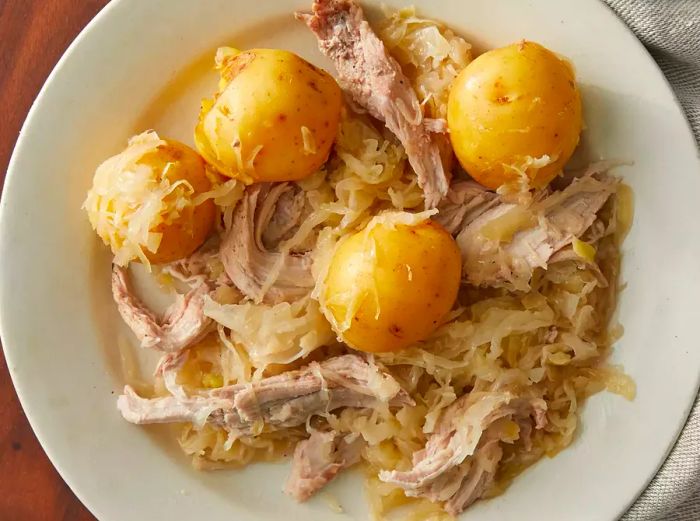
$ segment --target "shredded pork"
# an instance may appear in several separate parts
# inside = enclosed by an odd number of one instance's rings
[[[351,466],[360,461],[361,451],[364,444],[361,437],[355,434],[343,435],[335,431],[322,432],[313,430],[309,438],[298,443],[293,456],[291,471],[285,487],[285,492],[298,501],[302,502],[307,500],[337,476],[342,470]]]
[[[463,258],[463,274],[466,281],[477,286],[491,286],[524,291],[528,290],[531,277],[536,268],[547,268],[549,262],[557,252],[563,250],[579,237],[583,235],[596,219],[598,213],[617,187],[617,181],[607,175],[596,173],[576,178],[565,189],[549,194],[545,192],[537,194],[532,203],[509,202],[502,197],[472,182],[461,182],[454,187],[443,204],[439,219],[455,236]],[[521,212],[530,219],[521,223],[512,236],[503,240],[488,238],[483,231],[494,223],[506,220],[516,212]],[[558,259],[568,260],[563,253]]]
[[[215,240],[211,240],[190,256],[161,266],[161,272],[168,275],[179,281],[190,284],[199,277],[204,277],[213,280],[213,286],[230,286],[231,282],[226,273],[221,271],[216,277],[212,271],[215,266],[221,266],[218,236]]]
[[[318,39],[320,51],[332,60],[338,72],[339,80],[356,104],[368,110],[371,115],[386,123],[387,128],[397,137],[404,147],[410,163],[424,192],[426,208],[435,208],[448,191],[449,180],[443,165],[437,140],[442,139],[439,134],[431,136],[431,131],[444,131],[443,125],[432,120],[426,125],[418,99],[409,81],[394,58],[389,54],[384,45],[369,25],[360,6],[354,0],[315,0],[311,14],[298,13],[297,17],[305,22]]]
[[[161,316],[152,312],[132,293],[126,269],[114,266],[111,285],[119,311],[142,345],[162,352],[155,374],[169,395],[147,398],[127,385],[116,403],[123,418],[133,424],[184,423],[179,444],[197,468],[216,468],[294,454],[285,492],[300,503],[309,499],[344,470],[362,459],[372,474],[367,492],[375,518],[441,519],[445,511],[456,516],[474,502],[502,489],[513,475],[551,450],[566,448],[577,431],[581,406],[592,390],[607,386],[631,398],[634,382],[604,363],[614,337],[605,330],[615,307],[619,267],[618,231],[632,215],[621,203],[616,180],[605,173],[612,163],[598,163],[582,174],[567,172],[542,191],[489,190],[471,180],[448,181],[452,155],[445,116],[449,84],[471,59],[469,44],[438,22],[421,19],[410,9],[399,10],[379,30],[387,46],[378,38],[355,0],[315,0],[310,14],[297,14],[317,37],[320,50],[334,63],[352,109],[345,112],[332,157],[320,171],[297,183],[257,183],[247,187],[232,180],[211,191],[227,197],[214,197],[221,218],[215,235],[193,256],[156,268],[190,288]],[[432,336],[399,352],[364,356],[348,354],[325,316],[317,299],[336,245],[374,220],[389,219],[408,225],[424,218],[417,211],[422,204],[455,238],[463,256],[463,285],[453,310]],[[204,338],[216,326],[218,336]]]
[[[371,408],[383,402],[396,406],[414,403],[390,375],[356,355],[345,355],[326,360],[320,363],[313,362],[301,370],[290,371],[249,384],[239,384],[216,389],[191,396],[175,396],[147,399],[139,396],[128,385],[118,400],[118,408],[126,420],[134,424],[189,422],[200,425],[207,421],[237,435],[254,435],[265,426],[274,430],[302,425],[311,417],[344,407]],[[393,389],[391,396],[386,396],[383,390],[371,386],[379,380]]]
[[[301,214],[294,201],[278,205],[283,195],[293,189],[287,182],[276,184],[258,184],[247,188],[234,213],[231,228],[226,231],[220,247],[221,258],[227,275],[240,291],[255,302],[265,301],[271,303],[294,300],[307,294],[314,285],[311,269],[312,260],[309,255],[283,251],[269,251],[264,243],[265,233],[269,228],[268,238],[273,237],[278,240],[285,236],[296,223]],[[275,211],[279,206],[278,217]]]
[[[177,352],[201,340],[208,332],[213,321],[203,313],[204,297],[213,290],[213,285],[203,277],[192,278],[193,288],[184,295],[178,295],[175,302],[168,308],[162,317],[157,317],[134,293],[129,283],[127,269],[115,264],[112,270],[112,293],[119,312],[125,322],[135,334],[143,348],[150,348],[166,352]]]
[[[187,396],[182,386],[177,383],[177,377],[179,370],[183,367],[189,356],[188,350],[183,350],[176,352],[170,352],[163,355],[159,361],[153,376],[161,378],[165,387],[171,394],[177,398],[183,399]]]
[[[457,234],[469,223],[473,221],[479,216],[492,207],[500,203],[499,196],[494,192],[489,191],[484,187],[473,181],[457,181],[452,184],[445,198],[438,207],[439,213],[435,218],[447,231],[453,234]]]
[[[396,485],[403,489],[408,496],[425,497],[433,501],[447,501],[446,508],[452,515],[462,511],[485,492],[492,481],[502,453],[498,445],[500,439],[497,422],[504,418],[524,420],[532,417],[536,428],[541,429],[546,425],[546,403],[541,399],[517,398],[509,392],[473,392],[465,395],[455,402],[445,411],[435,432],[429,439],[424,449],[413,454],[413,468],[407,471],[381,471],[379,476],[382,481]]]

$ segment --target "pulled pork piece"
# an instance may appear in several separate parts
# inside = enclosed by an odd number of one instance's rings
[[[176,352],[170,352],[163,355],[159,361],[153,375],[161,378],[164,386],[170,394],[178,398],[186,398],[187,396],[182,385],[177,383],[177,375],[180,369],[183,367],[189,356],[188,350],[183,350]]]
[[[404,147],[410,163],[416,173],[419,185],[424,190],[426,208],[435,208],[447,192],[449,183],[443,165],[437,140],[443,138],[438,134],[432,136],[430,130],[442,130],[442,125],[431,120],[426,127],[419,101],[409,81],[394,58],[390,56],[383,43],[373,31],[365,19],[361,7],[353,0],[315,0],[312,9],[312,13],[297,13],[297,18],[303,21],[317,37],[321,52],[332,60],[338,72],[340,83],[349,93],[356,104],[367,109],[372,116],[386,123],[387,128],[397,137]]]
[[[282,241],[290,238],[291,234],[298,226],[303,215],[306,198],[303,190],[299,189],[294,189],[293,185],[287,185],[281,192],[279,198],[265,209],[270,213],[269,221],[262,232],[262,242],[269,249],[276,247]]]
[[[263,240],[265,232],[271,227],[268,238],[274,237],[279,240],[289,232],[296,224],[301,215],[301,211],[295,202],[283,202],[282,196],[293,189],[292,185],[285,183],[273,184],[256,184],[247,188],[234,213],[231,228],[226,231],[220,247],[221,258],[227,275],[241,292],[257,303],[264,301],[274,303],[293,300],[307,294],[314,285],[311,269],[312,260],[309,254],[300,254],[289,252],[272,252],[267,249]],[[285,222],[284,216],[297,219],[291,222]],[[285,215],[275,217],[277,211]]]
[[[208,243],[188,257],[163,265],[161,268],[162,273],[169,275],[175,279],[188,283],[194,280],[198,277],[205,277],[211,280],[216,278],[215,284],[218,286],[230,286],[231,282],[226,273],[220,271],[222,265],[221,263],[218,240],[214,243],[210,240]]]
[[[512,290],[528,290],[533,271],[537,268],[546,268],[553,255],[572,243],[574,239],[582,236],[596,219],[598,213],[611,195],[616,192],[617,182],[609,176],[598,174],[575,178],[565,189],[549,194],[541,192],[530,205],[506,202],[499,198],[493,200],[486,189],[479,193],[477,186],[472,185],[460,193],[464,196],[465,205],[470,206],[474,200],[478,211],[459,215],[454,207],[448,207],[444,220],[455,234],[454,223],[461,221],[457,228],[457,242],[462,253],[464,274],[467,282],[479,286],[503,287]],[[498,233],[505,233],[499,238]]]
[[[457,181],[450,188],[446,196],[438,207],[440,213],[432,218],[440,223],[449,233],[455,234],[462,230],[466,224],[471,222],[487,210],[496,205],[501,204],[497,193],[489,191],[484,187],[473,181]]]
[[[214,399],[202,396],[185,397],[179,396],[172,396],[150,399],[145,399],[139,396],[128,384],[124,389],[124,394],[117,399],[117,407],[125,420],[134,424],[172,423],[190,422],[199,426],[203,425],[211,413],[219,408],[230,407],[230,400],[222,399]]]
[[[444,413],[435,432],[428,440],[425,448],[413,454],[413,468],[408,471],[380,471],[379,479],[402,488],[407,496],[425,497],[433,501],[446,501],[446,510],[455,515],[463,510],[482,495],[492,483],[497,465],[503,455],[499,445],[501,441],[514,441],[512,437],[504,436],[498,421],[507,418],[521,425],[532,416],[536,429],[542,429],[546,423],[546,402],[541,399],[517,398],[508,392],[471,392],[453,403]],[[525,445],[529,445],[529,430],[521,428]]]
[[[305,423],[310,417],[343,407],[371,408],[384,401],[395,407],[414,403],[408,395],[391,376],[357,355],[344,355],[326,360],[320,363],[313,362],[301,370],[291,371],[248,384],[240,384],[212,390],[190,397],[171,397],[148,399],[140,398],[128,385],[118,400],[117,407],[128,422],[139,424],[179,422],[188,421],[200,425],[206,421],[223,428],[237,436],[258,434],[264,427],[274,430],[297,426]]]
[[[325,432],[313,431],[309,438],[298,443],[293,456],[291,472],[285,487],[285,493],[300,502],[307,500],[337,476],[339,472],[359,462],[364,442],[357,434],[343,435],[334,431]]]
[[[143,303],[132,291],[128,279],[127,269],[113,264],[112,273],[112,294],[122,318],[139,340],[141,347],[154,349],[165,352],[177,352],[199,341],[207,334],[213,321],[203,313],[204,296],[209,294],[214,288],[204,277],[194,277],[189,281],[194,285],[187,294],[177,296],[176,301],[168,308],[160,319],[150,310]]]
[[[479,447],[465,466],[465,472],[458,490],[445,502],[445,510],[452,515],[456,516],[481,497],[490,487],[493,483],[497,467],[503,455],[498,439],[492,439]]]
[[[587,269],[591,271],[598,281],[598,286],[605,289],[609,284],[607,279],[596,262],[583,258],[574,250],[572,246],[567,246],[555,253],[549,260],[549,265],[552,266],[557,263],[570,262],[574,263],[579,269]]]

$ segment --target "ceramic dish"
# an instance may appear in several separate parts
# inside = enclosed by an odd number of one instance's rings
[[[6,357],[20,399],[37,436],[60,473],[88,508],[101,520],[278,519],[281,514],[315,521],[334,517],[323,500],[295,506],[280,491],[288,467],[285,463],[256,465],[239,472],[205,473],[193,471],[163,428],[137,428],[122,421],[113,402],[123,383],[118,340],[123,331],[109,291],[109,257],[94,235],[80,207],[97,163],[121,148],[126,138],[148,127],[191,144],[190,122],[196,120],[200,100],[216,82],[210,59],[218,45],[287,48],[332,71],[318,51],[313,37],[292,15],[296,9],[307,7],[296,0],[281,0],[254,4],[237,0],[150,0],[114,0],[80,35],[56,67],[36,101],[22,131],[11,162],[0,207],[0,323]],[[616,518],[631,504],[660,466],[682,427],[697,391],[700,361],[695,324],[700,323],[700,281],[694,274],[700,249],[695,223],[699,220],[700,169],[694,139],[666,80],[638,41],[604,5],[594,0],[500,0],[412,1],[424,16],[446,21],[481,50],[526,38],[535,40],[568,56],[575,65],[582,90],[587,127],[582,154],[635,161],[619,172],[635,192],[635,223],[625,242],[622,279],[626,284],[617,314],[626,331],[614,350],[613,362],[621,364],[637,383],[637,397],[631,404],[612,394],[598,394],[586,403],[581,433],[569,449],[528,469],[500,498],[476,504],[467,515],[476,521],[510,518],[583,520]],[[329,487],[344,508],[346,520],[368,518],[358,475],[347,473]],[[387,2],[392,8],[404,4],[396,0]]]

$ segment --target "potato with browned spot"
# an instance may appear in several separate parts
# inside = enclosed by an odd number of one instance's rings
[[[216,213],[216,208],[213,200],[209,199],[196,205],[192,204],[182,209],[179,216],[161,223],[151,231],[163,234],[156,252],[148,251],[144,252],[151,263],[157,264],[170,262],[187,257],[200,247],[209,235],[214,225]],[[173,184],[183,180],[191,187],[193,196],[207,192],[212,188],[212,182],[207,174],[205,161],[194,150],[180,142],[167,138],[164,145],[159,146],[157,150],[147,153],[138,162],[150,166],[154,171],[159,172]]]
[[[439,326],[455,301],[460,283],[461,259],[458,248],[450,234],[436,222],[429,220],[405,224],[380,216],[370,223],[366,229],[348,237],[336,248],[325,279],[320,299],[326,315],[340,339],[355,349],[368,352],[379,352],[399,350],[426,338]]]
[[[207,194],[212,188],[213,178],[217,176],[209,171],[204,161],[195,150],[175,140],[161,138],[152,130],[130,138],[128,147],[100,164],[93,178],[93,184],[83,205],[96,232],[112,250],[115,263],[123,266],[134,260],[156,264],[168,262],[189,256],[206,240],[214,225],[216,214],[215,204]]]
[[[518,43],[484,53],[468,65],[453,82],[449,96],[447,117],[451,141],[457,158],[465,170],[478,182],[494,190],[505,185],[544,187],[561,171],[577,146],[582,126],[582,112],[581,99],[573,69],[568,62],[544,47],[534,42],[523,41]]]
[[[242,52],[223,47],[217,53],[217,65],[221,73],[219,89],[213,100],[204,100],[198,124],[195,130],[195,141],[200,152],[221,174],[242,180],[247,183],[265,181],[284,181],[301,179],[315,172],[327,159],[338,130],[341,106],[341,91],[336,82],[329,74],[289,51],[270,49],[254,49]]]

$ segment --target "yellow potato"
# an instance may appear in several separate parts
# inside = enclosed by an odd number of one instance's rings
[[[162,233],[162,239],[155,253],[145,250],[145,255],[151,263],[156,264],[169,262],[189,256],[205,241],[212,229],[215,221],[216,211],[214,201],[210,199],[194,207],[185,208],[177,219],[169,224],[162,223],[151,231]],[[163,172],[172,184],[181,179],[187,181],[194,190],[193,196],[209,191],[213,185],[208,177],[203,159],[191,148],[175,140],[165,139],[165,145],[161,145],[155,150],[144,155],[137,163],[150,166],[155,172]]]
[[[150,263],[164,263],[188,256],[203,243],[214,225],[216,214],[215,203],[204,194],[210,191],[216,175],[211,172],[196,151],[177,141],[163,139],[154,131],[150,130],[130,138],[126,148],[101,163],[95,171],[92,185],[83,204],[93,228],[103,241],[112,251],[115,263],[123,267],[134,260]]]
[[[220,49],[216,57],[222,76],[219,92],[213,101],[204,100],[194,138],[200,153],[223,175],[241,179],[246,182],[299,180],[315,172],[327,159],[338,130],[341,106],[341,92],[335,80],[327,73],[287,50],[255,49],[243,52]]]
[[[533,187],[543,187],[558,174],[577,146],[582,125],[581,101],[573,70],[567,62],[537,43],[524,41],[519,43],[487,52],[469,64],[453,82],[448,102],[448,124],[453,148],[460,163],[473,178],[485,186],[495,189],[503,185],[523,182],[525,174]]]
[[[399,350],[427,337],[436,329],[455,301],[460,284],[461,260],[458,248],[450,234],[435,222],[428,220],[416,225],[380,224],[351,236],[338,246],[331,262],[321,297],[327,315],[342,340],[355,349],[368,352],[379,352]]]

